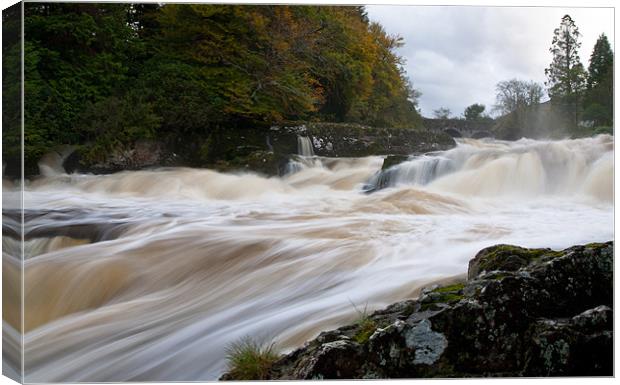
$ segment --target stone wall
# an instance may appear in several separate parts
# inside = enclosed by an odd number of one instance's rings
[[[369,127],[355,124],[335,123],[293,123],[284,125],[258,128],[254,127],[214,130],[202,137],[181,138],[165,141],[139,141],[133,148],[111,153],[106,161],[95,164],[84,164],[78,152],[68,157],[64,164],[65,168],[70,172],[77,170],[82,172],[105,173],[151,167],[174,166],[204,167],[225,171],[251,171],[269,175],[278,175],[282,174],[291,155],[298,154],[298,136],[310,138],[315,155],[330,157],[362,157],[372,155],[408,155],[448,149],[456,145],[453,139],[445,133],[426,130],[383,128]]]

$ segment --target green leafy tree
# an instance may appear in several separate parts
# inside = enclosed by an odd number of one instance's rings
[[[480,120],[485,109],[485,106],[481,104],[476,103],[469,106],[465,109],[464,114],[465,120],[471,121]]]
[[[496,88],[496,104],[494,108],[502,114],[507,114],[516,111],[522,110],[526,107],[534,105],[539,103],[543,95],[543,90],[541,85],[532,81],[525,81],[517,79],[511,79],[497,83]]]
[[[609,124],[609,109],[595,102],[594,103],[588,104],[584,110],[583,115],[584,120],[591,122],[593,126],[601,126]]]
[[[532,114],[536,109],[531,107],[539,105],[543,94],[543,90],[541,85],[532,81],[526,81],[515,79],[511,79],[497,83],[496,88],[496,104],[493,109],[503,115],[500,119],[503,133],[502,136],[506,138],[517,139],[524,135],[537,135],[536,132],[531,131],[531,124]]]
[[[590,58],[590,64],[588,68],[588,73],[587,84],[589,90],[605,82],[612,72],[613,70],[613,53],[606,35],[602,33],[597,40]]]
[[[374,39],[369,30],[368,18],[361,7],[318,7],[310,20],[318,20],[316,39],[316,48],[310,52],[311,72],[318,82],[320,88],[324,90],[324,98],[319,108],[318,115],[334,121],[363,121],[366,116],[371,116],[368,112],[368,101],[373,91],[373,62],[379,53]]]
[[[25,141],[27,162],[34,170],[41,155],[60,144],[79,145],[89,161],[99,161],[115,149],[129,148],[139,139],[152,138],[177,143],[207,137],[215,131],[247,127],[260,127],[286,120],[328,120],[400,127],[416,127],[421,124],[416,102],[420,94],[412,88],[403,68],[403,60],[395,51],[404,43],[400,37],[388,35],[380,25],[369,21],[363,6],[328,6],[170,4],[25,3]],[[19,44],[3,44],[4,53],[19,52]],[[20,136],[9,131],[6,142],[18,145]],[[5,83],[5,93],[15,92]]]
[[[323,99],[323,90],[313,73],[313,64],[308,60],[317,46],[317,35],[321,27],[305,7],[273,6],[185,5],[170,4],[163,7],[158,17],[160,33],[154,37],[158,51],[152,60],[154,68],[161,65],[167,66],[189,67],[200,90],[196,95],[212,113],[215,123],[221,117],[274,121],[285,118],[302,118],[316,110]]]
[[[2,11],[2,29],[3,33],[2,48],[2,138],[3,170],[16,175],[21,173],[21,63],[21,38],[22,34],[21,27],[21,4],[18,3]],[[11,169],[4,170],[5,166]]]
[[[121,97],[108,97],[98,102],[87,105],[78,122],[89,142],[94,144],[84,151],[85,158],[92,162],[104,161],[110,153],[116,152],[121,153],[130,151],[133,143],[140,139],[149,139],[154,137],[162,118],[154,113],[152,105],[144,100],[144,96],[132,90]]]
[[[554,30],[554,35],[550,49],[553,56],[551,64],[545,71],[547,78],[546,84],[548,89],[548,93],[553,103],[564,105],[568,113],[573,113],[575,126],[578,121],[581,98],[582,93],[585,88],[586,74],[577,51],[581,47],[581,42],[579,42],[580,34],[577,26],[569,15],[565,15],[562,19],[560,26]]]
[[[609,126],[613,126],[613,53],[607,38],[603,33],[597,40],[590,58],[590,64],[588,68],[588,76],[586,96],[585,97],[583,118],[594,123],[597,127],[602,125]]]
[[[137,38],[126,22],[127,4],[27,3],[25,7],[25,19],[24,24],[26,40],[24,44],[25,98],[25,138],[26,168],[33,168],[41,155],[58,144],[80,144],[86,141],[85,132],[76,124],[88,103],[96,103],[114,95],[124,93],[128,86],[128,71]]]

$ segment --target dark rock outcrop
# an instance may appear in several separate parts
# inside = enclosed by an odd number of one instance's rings
[[[407,155],[388,155],[384,160],[381,170],[383,171],[397,165],[410,159],[411,158]]]
[[[79,149],[65,158],[62,165],[65,171],[69,173],[77,171],[87,171],[96,174],[103,174],[126,170],[133,170],[151,167],[166,166],[174,163],[175,153],[168,148],[164,142],[153,140],[140,140],[135,142],[132,146],[125,148],[119,148],[109,153],[104,161],[89,163],[87,167],[83,166],[85,162]]]
[[[394,304],[369,316],[363,326],[359,323],[323,333],[303,347],[283,357],[272,366],[270,379],[323,379],[512,376],[613,376],[613,242],[570,247],[560,252],[547,249],[526,249],[514,246],[500,245],[481,250],[470,263],[467,283],[427,288],[417,300],[408,300]],[[372,333],[366,332],[370,323]]]
[[[397,174],[396,166],[411,159],[411,156],[401,155],[390,155],[385,158],[381,169],[374,175],[370,179],[363,187],[363,191],[366,193],[371,193],[389,187],[391,183]]]

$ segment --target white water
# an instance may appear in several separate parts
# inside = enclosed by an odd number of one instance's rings
[[[314,156],[314,150],[313,145],[311,139],[305,136],[298,136],[298,153],[299,155],[308,157],[309,156]]]
[[[527,140],[508,142],[463,141],[453,150],[412,160],[396,167],[394,186],[369,195],[361,192],[362,186],[381,168],[382,157],[353,159],[301,158],[295,172],[281,178],[265,178],[250,174],[221,174],[210,170],[182,169],[124,172],[106,176],[54,175],[33,181],[26,187],[25,206],[34,214],[27,223],[25,275],[26,283],[25,345],[26,381],[36,381],[214,380],[225,370],[225,346],[245,336],[276,342],[281,351],[290,350],[324,330],[337,327],[357,318],[353,304],[373,310],[412,296],[426,283],[466,272],[468,262],[480,248],[499,243],[558,249],[581,243],[613,239],[613,137],[603,136],[590,139],[543,142]],[[15,254],[16,243],[5,237],[3,244],[4,257]],[[8,182],[3,190],[7,201],[18,196]],[[15,270],[9,269],[7,285],[16,285]],[[15,321],[5,320],[5,327],[15,327]]]

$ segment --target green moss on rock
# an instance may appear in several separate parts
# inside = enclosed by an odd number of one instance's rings
[[[422,297],[420,310],[424,311],[427,310],[435,310],[441,307],[439,304],[452,304],[459,301],[464,298],[462,290],[466,286],[462,283],[455,284],[439,287],[432,290],[427,293]]]
[[[497,245],[481,250],[469,264],[468,279],[473,279],[478,276],[481,272],[498,270],[505,271],[515,271],[530,264],[531,263],[543,259],[551,259],[561,255],[561,252],[554,251],[550,249],[530,249],[509,245]]]
[[[446,293],[459,291],[463,289],[465,285],[464,283],[460,283],[456,284],[445,286],[440,287],[433,290],[430,292],[441,293]]]

